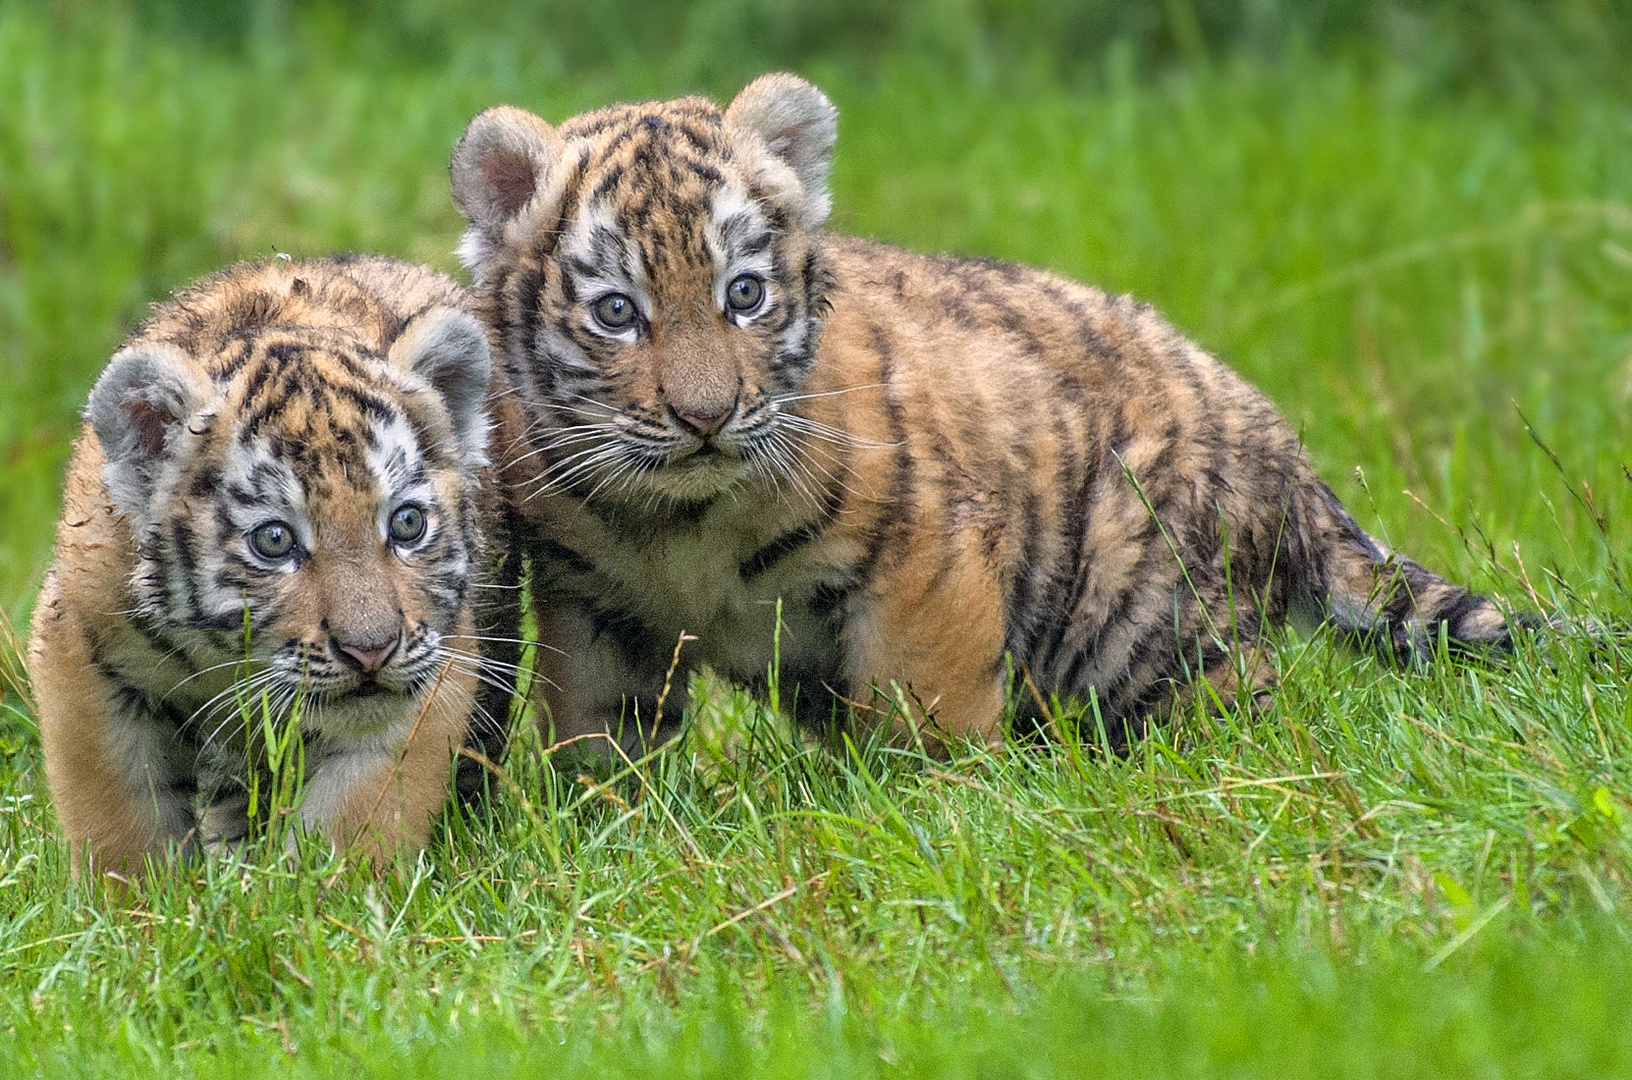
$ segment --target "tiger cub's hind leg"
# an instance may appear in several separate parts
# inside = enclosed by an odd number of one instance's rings
[[[1174,723],[1181,729],[1199,714],[1215,718],[1233,713],[1245,719],[1266,715],[1272,706],[1279,675],[1266,646],[1255,642],[1238,642],[1231,647],[1216,651],[1198,670],[1193,661],[1186,675],[1182,664],[1179,672],[1146,685],[1137,702],[1125,711],[1102,716],[1091,707],[1079,723],[1082,737],[1090,741],[1103,740],[1113,754],[1122,755],[1148,733],[1150,725]],[[1092,704],[1099,696],[1096,689],[1089,689],[1093,697],[1083,696],[1078,700]],[[1101,723],[1105,726],[1102,735],[1095,730]]]
[[[1274,691],[1278,683],[1278,672],[1266,646],[1258,642],[1239,642],[1207,666],[1196,679],[1180,686],[1173,695],[1173,707],[1178,712],[1190,711],[1199,700],[1207,711],[1216,712],[1221,704],[1226,709],[1241,705],[1260,715],[1267,712],[1273,703]]]

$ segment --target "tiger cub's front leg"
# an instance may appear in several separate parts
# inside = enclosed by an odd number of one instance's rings
[[[196,782],[174,728],[145,708],[139,695],[127,694],[91,661],[88,645],[56,611],[55,591],[49,581],[42,595],[30,661],[49,780],[59,821],[70,846],[74,873],[135,875],[148,856],[163,855],[168,845],[187,846],[195,840],[190,800]],[[55,661],[47,664],[38,659],[49,652]]]
[[[366,858],[377,859],[388,853],[422,847],[429,837],[432,818],[445,803],[457,754],[465,740],[471,699],[478,689],[475,677],[449,669],[424,700],[417,701],[404,717],[379,737],[359,738],[323,748],[321,760],[311,770],[299,808],[299,821],[305,830],[325,834],[337,848],[359,850]]]
[[[843,631],[859,725],[891,719],[891,741],[910,745],[921,739],[926,750],[938,756],[948,756],[959,742],[970,740],[995,748],[1003,744],[1002,724],[1005,682],[1003,610],[1000,585],[989,569],[970,556],[957,556],[949,573],[935,560],[905,560],[902,566],[879,577],[869,597],[852,606]],[[904,703],[895,697],[895,686],[905,692]]]
[[[672,690],[661,717],[655,712],[665,678],[657,646],[625,625],[611,625],[584,606],[563,600],[540,605],[538,620],[541,641],[551,643],[535,660],[539,693],[544,705],[539,721],[553,756],[587,765],[616,763],[621,753],[634,759],[673,736],[686,698],[683,677],[678,692]]]

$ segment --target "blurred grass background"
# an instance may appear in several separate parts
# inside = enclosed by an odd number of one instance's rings
[[[150,301],[231,259],[374,249],[458,270],[450,253],[461,225],[446,193],[446,153],[475,110],[508,100],[555,119],[613,100],[701,91],[723,101],[757,72],[789,67],[817,80],[841,107],[834,226],[919,248],[1014,257],[1147,299],[1271,393],[1302,427],[1320,466],[1368,524],[1426,561],[1496,586],[1455,534],[1403,493],[1407,488],[1453,526],[1483,534],[1510,563],[1510,546],[1590,590],[1607,561],[1595,524],[1525,434],[1519,409],[1554,447],[1570,481],[1587,481],[1606,520],[1610,550],[1625,546],[1632,486],[1623,475],[1632,376],[1632,4],[1624,0],[1318,0],[985,0],[881,0],[475,3],[3,0],[0,20],[0,608],[21,613],[44,571],[66,449],[89,382]]]
[[[183,865],[127,901],[73,887],[38,770],[37,732],[18,694],[0,698],[0,1070],[89,1075],[502,1075],[1077,1076],[1096,1065],[1121,1075],[1616,1075],[1632,1070],[1627,921],[1632,875],[1632,655],[1570,643],[1499,666],[1403,671],[1297,636],[1280,653],[1285,685],[1270,716],[1175,723],[1116,760],[1022,747],[942,766],[873,752],[846,758],[740,733],[784,730],[739,692],[698,682],[688,739],[623,788],[590,788],[540,765],[536,744],[510,758],[518,785],[483,816],[450,815],[418,864],[378,878],[325,853]],[[912,246],[1016,258],[1147,299],[1273,395],[1300,425],[1320,467],[1367,525],[1425,562],[1512,597],[1576,595],[1601,616],[1627,613],[1616,562],[1632,538],[1632,0],[986,0],[769,0],[331,3],[0,0],[0,608],[21,617],[48,559],[62,469],[90,381],[152,300],[233,258],[380,250],[457,271],[445,158],[472,113],[505,100],[555,119],[614,100],[701,91],[723,101],[759,71],[788,67],[816,80],[841,107],[834,227]],[[23,686],[13,654],[0,642],[0,685]]]

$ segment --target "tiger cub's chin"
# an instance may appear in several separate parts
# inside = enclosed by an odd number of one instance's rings
[[[507,105],[476,116],[452,153],[453,198],[470,223],[459,252],[476,277],[476,309],[490,328],[505,392],[495,448],[531,560],[541,625],[559,649],[541,683],[558,738],[650,728],[682,633],[692,635],[682,659],[754,683],[778,662],[783,696],[812,724],[850,716],[943,740],[999,741],[1010,672],[1022,671],[1040,691],[1093,700],[1114,738],[1208,682],[1227,700],[1257,701],[1274,675],[1259,644],[1263,631],[1302,611],[1399,653],[1430,656],[1442,630],[1453,645],[1504,646],[1510,629],[1500,609],[1391,552],[1360,529],[1313,470],[1294,430],[1267,399],[1141,304],[1025,267],[990,260],[926,256],[824,232],[838,113],[817,88],[786,74],[759,78],[723,110],[700,98],[614,106],[554,124]]]
[[[51,792],[77,867],[129,874],[168,849],[231,845],[248,833],[245,795],[252,774],[266,769],[259,731],[297,728],[306,748],[300,825],[373,852],[422,843],[448,792],[451,757],[466,739],[483,681],[472,580],[485,574],[483,486],[489,423],[483,407],[492,366],[485,335],[450,278],[379,257],[292,262],[280,260],[234,266],[162,303],[110,362],[92,391],[69,470],[55,556],[33,618],[30,658]]]
[[[708,451],[687,456],[646,472],[638,480],[640,488],[656,497],[677,502],[694,502],[712,499],[744,487],[756,476],[750,464],[741,458],[718,451]]]
[[[311,703],[309,716],[314,721],[310,729],[329,739],[357,738],[385,734],[395,725],[412,721],[410,709],[415,699],[413,695],[405,691],[394,691],[375,685],[338,695],[328,695]]]

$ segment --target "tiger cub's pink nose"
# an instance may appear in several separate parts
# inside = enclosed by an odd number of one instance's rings
[[[382,644],[363,644],[344,642],[333,638],[333,644],[342,662],[359,671],[370,673],[380,671],[398,649],[399,638],[394,638]]]
[[[700,434],[706,436],[714,434],[722,427],[732,414],[736,403],[734,399],[721,407],[706,405],[682,409],[671,406],[673,413],[680,421]]]

